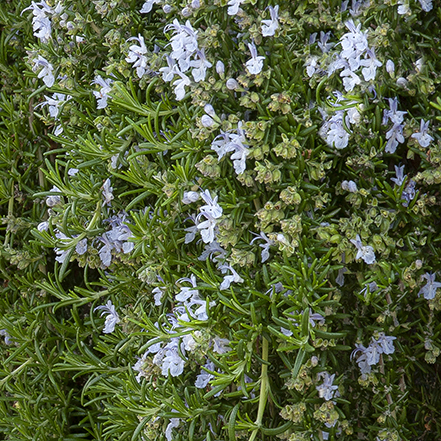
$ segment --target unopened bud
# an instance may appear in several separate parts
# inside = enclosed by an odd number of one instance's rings
[[[226,87],[230,90],[236,90],[239,86],[238,82],[235,79],[231,78],[229,79],[228,79],[226,83]]]

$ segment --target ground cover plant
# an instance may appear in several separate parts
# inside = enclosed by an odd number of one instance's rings
[[[441,440],[440,389],[441,232],[440,43],[441,4],[436,0],[293,1],[229,0],[132,0],[54,1],[4,0],[0,5],[1,46],[0,145],[1,285],[0,308],[0,439],[11,440],[312,440]]]

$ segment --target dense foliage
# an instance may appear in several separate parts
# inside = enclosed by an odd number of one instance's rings
[[[0,3],[1,49],[0,144],[1,286],[0,309],[0,439],[11,440],[293,440],[441,440],[440,352],[441,270],[441,141],[440,44],[441,6],[439,0],[317,0],[266,2],[259,0],[70,0],[52,1],[6,0]]]

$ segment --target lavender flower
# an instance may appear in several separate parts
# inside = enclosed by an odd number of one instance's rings
[[[33,59],[32,61],[34,65],[32,69],[34,73],[41,67],[37,76],[39,78],[43,78],[44,84],[48,87],[52,87],[54,83],[55,79],[53,73],[53,66],[42,56],[38,55],[37,59]]]
[[[434,138],[428,134],[428,127],[430,122],[429,121],[425,122],[422,118],[420,124],[420,131],[411,135],[411,137],[417,140],[420,145],[420,146],[425,148],[429,146],[430,142],[433,141]]]
[[[102,109],[106,107],[107,107],[107,99],[109,98],[108,94],[111,90],[111,85],[113,81],[114,80],[108,79],[103,79],[99,74],[92,82],[92,84],[96,84],[100,86],[102,88],[98,91],[92,91],[95,96],[97,100],[97,109]]]
[[[120,319],[118,313],[117,313],[115,308],[110,299],[105,305],[99,306],[94,309],[94,311],[98,310],[102,310],[101,316],[104,314],[108,314],[105,321],[105,326],[103,332],[104,333],[111,333],[114,331],[116,324],[120,322]]]
[[[325,372],[321,372],[316,376],[319,378],[323,378],[324,382],[320,385],[315,387],[319,393],[319,398],[323,398],[327,401],[331,400],[336,394],[336,390],[338,389],[338,385],[333,385],[333,381],[335,377],[335,374],[331,375],[330,376],[328,372],[324,371]]]
[[[375,263],[375,255],[374,250],[372,246],[363,246],[359,235],[357,233],[355,241],[354,238],[350,240],[353,245],[355,245],[358,251],[356,256],[356,260],[360,259],[360,258],[364,260],[368,265]]]
[[[426,272],[422,277],[422,279],[426,279],[427,281],[426,285],[421,288],[418,294],[419,297],[422,293],[423,294],[425,299],[430,300],[434,299],[436,295],[437,289],[441,287],[441,283],[435,281],[436,274],[434,273],[430,273]]]

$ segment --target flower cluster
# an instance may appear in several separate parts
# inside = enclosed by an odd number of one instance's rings
[[[362,376],[371,373],[371,367],[379,363],[381,354],[393,354],[395,351],[393,341],[397,338],[392,336],[386,336],[382,331],[377,340],[372,337],[370,345],[367,348],[360,344],[356,344],[356,349],[351,353],[351,358],[354,358],[358,353],[362,353],[357,357],[356,361],[360,369]]]

